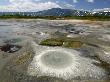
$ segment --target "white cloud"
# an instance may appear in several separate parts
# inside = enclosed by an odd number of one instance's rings
[[[93,0],[85,0],[88,2],[93,3],[95,1]],[[73,0],[73,3],[78,3],[78,0]]]
[[[61,8],[59,5],[53,2],[47,1],[49,2],[40,2],[36,3],[31,1],[33,0],[9,0],[10,4],[8,5],[4,5],[0,6],[0,11],[38,11],[45,10],[53,8],[59,8],[57,7]]]
[[[95,1],[93,0],[87,0],[87,2],[93,3]]]
[[[66,9],[73,9],[75,6],[76,5],[66,4],[62,6]]]
[[[109,11],[110,13],[110,8],[104,8],[102,9],[94,9],[93,12],[100,12]]]
[[[73,3],[77,3],[79,1],[77,0],[73,0]]]

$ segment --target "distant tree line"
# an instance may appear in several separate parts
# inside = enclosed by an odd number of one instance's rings
[[[34,16],[28,15],[30,16],[17,14],[12,15],[8,14],[4,15],[6,14],[4,14],[0,16],[1,19],[5,19],[14,18],[19,18],[32,19],[38,19],[36,18],[44,19],[48,19],[52,20],[57,19],[57,20],[66,19],[76,19],[89,20],[110,20],[110,16],[93,16],[89,15],[85,16],[68,16],[70,15],[64,16]]]

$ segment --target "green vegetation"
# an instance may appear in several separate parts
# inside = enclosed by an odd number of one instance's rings
[[[4,15],[0,16],[0,19],[4,19],[15,18],[19,19],[23,18],[28,19],[38,19],[36,18],[44,19],[48,19],[52,20],[57,19],[57,20],[66,19],[75,19],[88,20],[103,20],[101,21],[105,20],[110,21],[110,16],[88,16],[90,15],[86,16],[30,16],[15,14],[17,15]]]
[[[45,40],[40,42],[40,45],[51,46],[60,46],[70,48],[80,48],[81,47],[83,43],[81,42],[79,38],[72,39],[70,38],[49,38],[51,39],[47,39]]]
[[[69,48],[80,48],[82,45],[83,44],[79,41],[73,41],[69,42],[65,42],[63,46]]]
[[[53,46],[62,46],[63,44],[63,40],[59,39],[58,39],[50,38],[52,39],[47,39],[41,42],[40,45]]]
[[[25,15],[21,15],[18,14],[14,15],[2,15],[1,14],[0,19],[9,19],[13,18],[20,19],[38,19],[36,18],[44,19],[48,19],[52,20],[57,18],[58,17],[50,16],[34,16],[28,15],[30,16]]]

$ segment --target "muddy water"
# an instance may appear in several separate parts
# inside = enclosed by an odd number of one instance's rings
[[[91,23],[88,24],[84,22],[80,23],[81,22],[64,22],[59,20],[55,21],[36,19],[35,20],[29,19],[24,20],[26,19],[19,20],[15,19],[12,19],[8,20],[0,20],[0,82],[66,82],[72,82],[75,80],[82,81],[87,80],[92,81],[94,80],[99,81],[103,81],[110,80],[110,75],[109,77],[110,71],[110,32],[109,21],[101,22],[95,22],[95,24]],[[66,70],[68,72],[61,71],[61,74],[62,74],[66,74],[62,77],[57,77],[57,75],[60,75],[60,73],[53,72],[48,70],[49,71],[46,71],[46,74],[41,73],[46,68],[48,67],[44,66],[43,65],[44,69],[39,68],[37,69],[36,68],[34,60],[35,58],[46,50],[53,50],[57,49],[62,51],[60,52],[67,51],[68,53],[72,53],[73,57],[77,57],[75,59],[79,61],[74,61],[70,63],[76,63],[75,66],[78,69],[73,69],[71,73],[72,76],[70,78],[70,74],[67,74],[71,72]],[[64,46],[51,46],[51,47],[47,45],[39,45],[39,43],[45,40],[50,38],[54,38],[54,43],[58,43],[58,42],[63,40],[64,41],[63,45],[66,45]],[[77,41],[77,38],[80,43],[76,43],[72,41]],[[76,54],[75,55],[74,50],[77,52],[81,54]],[[28,71],[29,67],[31,67],[31,72]],[[51,73],[51,72],[56,74],[55,76],[49,73]],[[69,78],[65,80],[63,77],[68,77]],[[58,61],[53,64],[57,65]],[[52,60],[50,61],[54,62],[56,61]],[[39,78],[38,75],[42,75]],[[61,60],[63,57],[60,56]],[[39,73],[36,73],[36,69],[38,71],[37,72]],[[35,43],[33,46],[33,42]],[[58,54],[54,52],[54,54]],[[57,59],[59,56],[58,57],[55,56]],[[49,61],[51,60],[47,60],[45,61]],[[63,64],[66,62],[62,62]]]

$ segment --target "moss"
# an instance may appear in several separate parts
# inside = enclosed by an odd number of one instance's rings
[[[55,39],[51,38],[52,39],[47,39],[41,42],[40,45],[41,45],[54,46],[62,46],[63,44],[63,40],[59,39]]]
[[[80,48],[81,47],[83,43],[82,43],[79,41],[73,41],[69,42],[65,42],[63,46],[65,47],[72,48]]]
[[[41,41],[40,45],[51,46],[59,46],[71,48],[80,48],[82,45],[83,44],[80,40],[80,38],[73,38],[75,39],[69,38],[49,38],[51,39],[47,39],[43,41]]]

